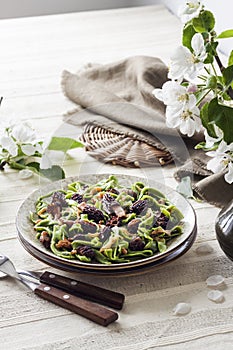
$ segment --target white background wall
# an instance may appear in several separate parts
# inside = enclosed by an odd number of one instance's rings
[[[0,8],[0,18],[5,18],[18,17],[40,15],[52,14],[72,12],[90,10],[106,9],[126,7],[136,6],[159,3],[162,0],[0,0],[1,7]]]
[[[170,10],[177,14],[178,7],[186,0],[0,0],[0,18],[6,18],[30,16],[63,13],[80,11],[117,8],[135,6],[152,5],[160,3],[163,3],[170,8]],[[204,0],[205,6],[214,12],[216,19],[217,27],[216,25],[217,32],[221,32],[223,30],[233,28],[233,0]],[[224,39],[221,43],[221,49],[228,54],[233,49],[233,39]]]

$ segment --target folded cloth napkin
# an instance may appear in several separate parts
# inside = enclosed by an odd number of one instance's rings
[[[201,141],[203,137],[202,133],[196,134],[190,139],[183,136],[175,129],[167,127],[165,121],[165,106],[151,94],[155,88],[161,88],[163,83],[167,81],[167,67],[159,58],[143,56],[135,56],[114,63],[102,65],[89,64],[76,74],[64,71],[62,77],[62,86],[64,94],[77,105],[76,109],[65,116],[66,122],[85,127],[82,139],[86,144],[90,154],[104,161],[111,161],[120,164],[141,166],[166,164],[173,161],[178,169],[174,175],[178,180],[187,175],[198,181],[192,185],[197,194],[203,199],[218,206],[223,206],[233,198],[233,187],[225,182],[222,174],[214,175],[206,168],[207,156],[201,151],[195,151],[193,147],[197,142]]]

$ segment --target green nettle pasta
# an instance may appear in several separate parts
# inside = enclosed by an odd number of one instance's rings
[[[38,198],[36,205],[36,212],[30,213],[30,219],[33,223],[36,236],[46,249],[50,250],[57,256],[67,259],[75,259],[82,262],[108,264],[126,263],[140,259],[147,258],[155,254],[166,251],[169,244],[173,239],[182,234],[182,223],[183,215],[161,192],[154,188],[147,187],[141,182],[135,182],[129,188],[120,185],[116,176],[112,175],[92,185],[81,182],[74,182],[68,185],[67,190],[57,190]]]

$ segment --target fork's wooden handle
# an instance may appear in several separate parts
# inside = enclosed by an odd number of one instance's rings
[[[118,319],[118,315],[116,312],[109,310],[102,306],[93,303],[87,300],[85,300],[48,285],[42,283],[36,288],[34,292],[39,296],[60,306],[78,314],[91,320],[103,326],[106,326],[111,323]]]
[[[60,288],[74,295],[108,306],[117,309],[122,309],[125,298],[123,294],[109,290],[90,284],[75,280],[59,275],[46,271],[40,276],[40,280],[42,283],[46,283],[55,287]]]

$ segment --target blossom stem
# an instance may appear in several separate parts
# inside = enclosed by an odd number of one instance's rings
[[[210,93],[211,89],[210,89],[197,101],[196,105],[198,106],[209,93]]]
[[[198,78],[204,81],[206,81],[206,76],[198,76]]]
[[[8,163],[11,168],[13,169],[22,170],[27,168],[28,167],[24,165],[13,161],[11,161]]]
[[[218,76],[214,65],[215,64],[211,63],[212,68],[214,73],[216,77]]]
[[[222,63],[218,55],[216,53],[215,58],[221,72],[223,72],[225,68]]]

